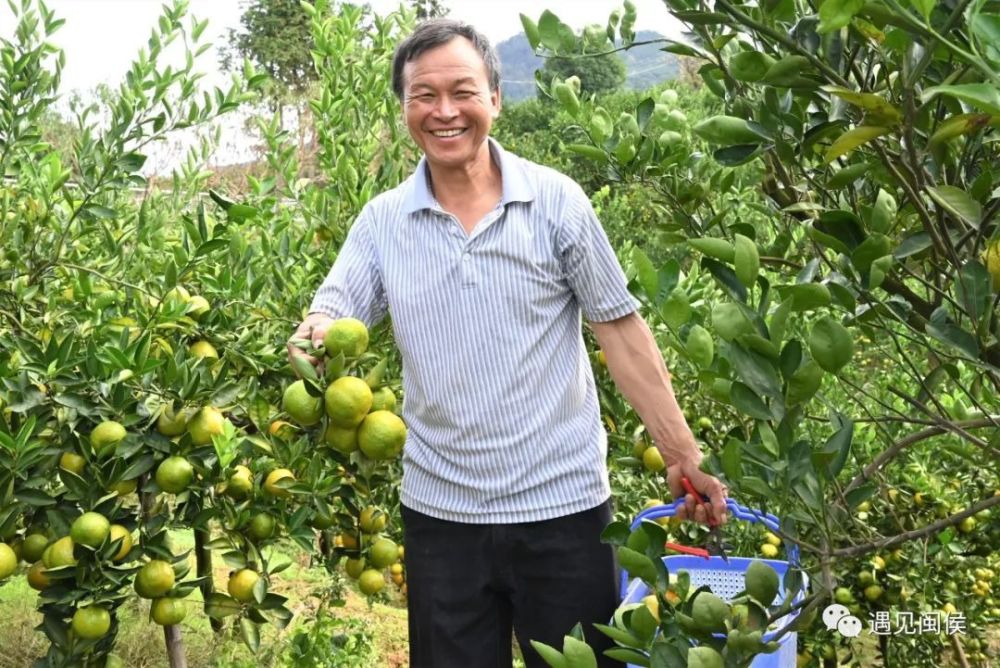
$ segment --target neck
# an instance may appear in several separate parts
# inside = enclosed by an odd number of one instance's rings
[[[474,163],[457,166],[447,166],[437,165],[427,162],[430,175],[432,190],[436,199],[444,206],[476,200],[481,197],[498,197],[502,189],[501,173],[499,167],[493,162],[488,143],[484,141]]]

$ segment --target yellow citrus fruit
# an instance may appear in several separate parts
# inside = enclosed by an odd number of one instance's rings
[[[123,425],[115,421],[104,421],[95,427],[90,435],[91,446],[97,455],[103,457],[111,454],[117,446],[125,437],[127,433]]]
[[[325,393],[325,404],[326,412],[332,424],[345,428],[359,425],[371,409],[373,401],[372,391],[364,380],[353,376],[345,376],[339,378],[329,385]]]
[[[179,436],[184,433],[190,416],[189,412],[183,410],[175,412],[169,404],[163,407],[157,419],[157,430],[160,434],[169,438]]]
[[[237,465],[234,472],[229,478],[226,485],[226,494],[231,497],[237,499],[242,499],[247,497],[253,492],[253,478],[252,473],[249,468],[243,465]]]
[[[155,475],[155,480],[157,484],[163,491],[174,494],[179,494],[187,489],[194,477],[194,468],[188,460],[180,456],[172,456],[162,461],[157,468]]]
[[[190,298],[188,305],[187,314],[196,320],[201,320],[199,319],[211,310],[211,306],[207,299],[200,295],[195,295]]]
[[[108,536],[110,529],[110,523],[107,518],[97,512],[86,512],[74,520],[71,526],[70,537],[74,543],[85,545],[92,548],[98,548]]]
[[[395,411],[397,400],[395,395],[391,389],[387,387],[383,387],[373,392],[373,403],[370,411],[386,410],[389,411]]]
[[[39,533],[30,533],[25,538],[22,545],[22,551],[21,555],[24,560],[29,563],[33,563],[41,559],[42,554],[49,543],[49,539],[45,534]]]
[[[386,527],[388,516],[382,511],[375,507],[369,506],[362,510],[359,517],[359,526],[363,532],[372,534],[380,532]]]
[[[358,549],[359,545],[358,537],[350,534],[341,534],[339,537],[343,547],[350,550],[354,550]]]
[[[960,532],[965,533],[971,533],[976,528],[977,524],[975,518],[971,517],[966,517],[958,524],[958,528]]]
[[[71,536],[64,536],[51,544],[44,550],[42,560],[47,569],[53,569],[65,566],[76,565],[76,560],[73,553],[74,549],[74,544]]]
[[[178,285],[168,291],[164,298],[164,301],[174,304],[185,304],[189,302],[191,298],[189,291],[183,287]]]
[[[390,573],[394,575],[401,574],[403,573],[403,567],[400,563],[395,563],[390,566]]]
[[[283,395],[282,408],[294,421],[303,426],[311,426],[317,424],[323,416],[323,398],[313,396],[309,393],[304,381],[298,380],[287,387]]]
[[[0,580],[5,579],[16,571],[19,560],[13,548],[5,543],[0,543]]]
[[[659,451],[655,446],[650,446],[643,451],[642,460],[644,467],[648,470],[655,473],[665,470],[666,466],[661,453]]]
[[[252,541],[262,541],[272,537],[275,531],[276,525],[274,518],[266,513],[258,513],[251,518],[247,528],[247,532]]]
[[[74,473],[81,476],[87,461],[80,455],[73,452],[65,452],[60,456],[59,465],[60,468]]]
[[[360,450],[369,458],[375,460],[386,460],[398,457],[402,451],[405,443],[407,432],[405,424],[401,418],[394,413],[382,410],[370,413],[363,420],[358,430],[358,442]]]
[[[701,630],[709,632],[725,632],[725,624],[730,612],[729,605],[718,596],[710,592],[704,591],[695,598],[692,605],[691,616],[696,626]]]
[[[760,546],[760,552],[762,556],[772,559],[777,557],[779,553],[778,547],[773,545],[769,543],[765,543]]]
[[[290,422],[282,420],[275,420],[268,426],[268,432],[272,435],[284,440],[287,440],[293,437],[295,433],[295,427]]]
[[[172,565],[162,560],[152,560],[143,566],[136,575],[133,588],[140,597],[151,599],[162,597],[172,589],[175,583],[175,575]]]
[[[597,354],[597,358],[598,364],[602,367],[607,367],[607,361],[606,354],[603,350],[599,350]]]
[[[339,427],[333,424],[329,424],[324,433],[324,439],[325,443],[335,450],[344,454],[350,454],[358,449],[357,427]]]
[[[367,596],[372,596],[385,587],[385,579],[381,571],[373,569],[369,569],[362,572],[358,579],[359,590]]]
[[[27,573],[27,580],[30,587],[38,591],[40,591],[48,587],[51,583],[49,576],[46,573],[46,569],[44,565],[41,561],[36,561],[29,569]]]
[[[229,579],[227,586],[227,590],[232,597],[238,601],[243,602],[248,602],[254,599],[253,589],[260,577],[258,573],[250,569],[242,569],[232,574]]]
[[[324,337],[324,345],[327,357],[334,357],[341,353],[348,358],[359,356],[367,350],[369,339],[368,331],[363,322],[354,318],[341,318],[333,322],[328,328]]]
[[[655,594],[650,594],[642,598],[642,603],[644,604],[655,619],[659,622],[659,602]]]
[[[362,558],[348,558],[345,562],[344,569],[346,574],[353,579],[358,579],[366,567],[366,561]]]
[[[121,525],[115,524],[111,524],[109,532],[111,542],[122,538],[122,545],[112,558],[112,561],[118,562],[124,559],[129,553],[133,546],[133,540],[131,534],[128,529]]]
[[[110,629],[111,621],[110,614],[107,609],[99,606],[89,606],[77,609],[72,618],[71,627],[77,637],[87,640],[96,640],[105,636]]]
[[[405,581],[405,577],[401,574],[392,574],[391,577],[392,581],[398,586],[402,586]]]
[[[396,544],[391,540],[387,538],[380,538],[373,543],[369,551],[369,560],[374,567],[379,569],[387,567],[394,563],[398,560],[398,549]]]
[[[776,547],[781,547],[782,542],[780,537],[770,532],[765,532],[765,542]]]
[[[130,480],[124,480],[114,483],[110,486],[109,491],[113,492],[120,496],[126,496],[136,491],[138,482],[135,478]]]
[[[290,492],[286,489],[279,487],[276,483],[280,480],[286,479],[290,482],[294,482],[295,478],[293,473],[289,469],[283,468],[279,468],[271,471],[267,476],[263,485],[264,491],[271,496],[278,497],[286,497],[290,496]]]
[[[151,605],[151,616],[153,621],[157,624],[163,626],[169,626],[178,624],[186,617],[186,609],[182,600],[170,597],[156,598]]]
[[[220,435],[224,433],[225,418],[217,408],[210,406],[205,406],[188,422],[187,429],[193,444],[198,446],[211,444],[213,435]]]
[[[779,591],[779,578],[777,572],[769,565],[759,561],[752,561],[745,574],[745,588],[748,594],[766,607],[772,604]]]

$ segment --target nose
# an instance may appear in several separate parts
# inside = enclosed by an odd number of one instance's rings
[[[455,108],[449,96],[447,95],[443,95],[438,98],[438,102],[435,109],[436,115],[443,118],[453,118],[456,114]]]

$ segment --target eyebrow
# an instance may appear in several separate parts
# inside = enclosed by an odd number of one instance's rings
[[[476,81],[474,77],[463,77],[456,80],[452,83],[453,86],[466,85],[472,83],[473,85]],[[432,85],[425,83],[411,84],[409,89],[411,91],[419,89],[433,89]]]

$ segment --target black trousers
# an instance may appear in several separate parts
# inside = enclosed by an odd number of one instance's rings
[[[587,640],[595,650],[600,666],[623,666],[601,654],[614,643],[590,625],[609,622],[618,603],[616,563],[611,546],[600,543],[599,535],[612,518],[609,500],[592,509],[551,520],[513,524],[469,524],[438,520],[405,507],[401,508],[406,555],[410,656],[411,668],[509,668],[512,664],[512,631],[516,634],[527,668],[548,668],[528,642],[535,639],[561,650],[564,636],[580,621]]]

